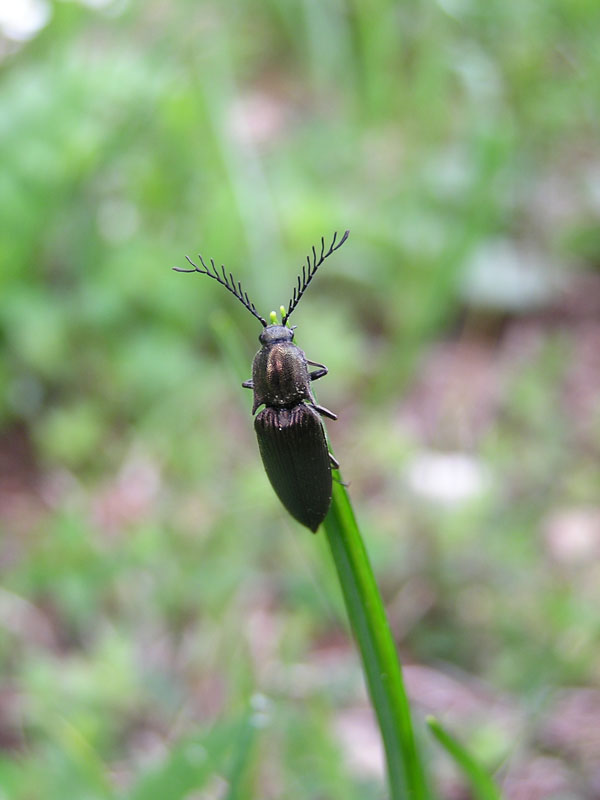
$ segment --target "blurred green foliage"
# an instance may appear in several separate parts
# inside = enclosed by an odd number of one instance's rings
[[[343,645],[341,604],[321,539],[301,535],[280,509],[262,472],[252,435],[249,394],[239,389],[258,343],[256,322],[213,282],[169,270],[199,251],[232,269],[263,314],[287,301],[304,254],[321,236],[350,227],[352,237],[315,282],[295,317],[299,345],[331,370],[318,392],[341,417],[329,430],[351,488],[403,653],[416,663],[451,663],[513,697],[526,714],[559,685],[598,685],[598,569],[593,560],[556,560],[546,546],[544,522],[555,509],[598,507],[600,408],[587,361],[578,348],[598,318],[573,315],[548,321],[554,290],[599,264],[597,156],[600,6],[595,0],[391,1],[179,2],[49,3],[49,22],[26,43],[3,39],[0,67],[0,382],[1,657],[5,710],[0,711],[0,797],[10,800],[121,797],[212,797],[361,798],[382,796],[376,769],[355,775],[335,726],[340,711],[354,703],[362,685],[358,665]],[[456,377],[424,379],[434,343],[466,341],[481,347],[496,393],[483,423],[476,403],[449,403],[421,426],[411,423],[415,406],[423,413]],[[411,490],[404,477],[423,450],[469,452],[489,477],[485,490],[467,502],[447,506]],[[473,291],[472,262],[499,240],[519,254],[538,253],[536,303],[518,284],[522,305],[516,311],[501,263],[488,258],[494,309]],[[513,752],[514,736],[501,733],[491,761]],[[466,397],[476,389],[466,372],[461,389]]]

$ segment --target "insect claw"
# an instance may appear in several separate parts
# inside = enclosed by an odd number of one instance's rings
[[[346,482],[341,480],[335,476],[332,476],[332,480],[333,480],[340,485],[346,488],[347,488],[351,485],[350,482]]]

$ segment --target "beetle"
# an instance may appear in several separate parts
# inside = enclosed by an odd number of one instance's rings
[[[232,293],[264,327],[258,338],[262,348],[254,356],[251,378],[241,385],[254,391],[252,415],[264,404],[263,409],[255,416],[254,425],[260,453],[266,473],[275,492],[286,509],[298,521],[315,533],[327,514],[332,498],[332,468],[339,469],[339,464],[329,451],[321,416],[336,420],[337,416],[316,402],[310,383],[329,373],[326,366],[306,358],[305,353],[293,342],[295,326],[288,327],[288,321],[321,264],[347,240],[349,233],[347,229],[338,242],[336,232],[327,251],[322,237],[319,257],[314,247],[303,266],[287,308],[280,306],[281,325],[275,312],[271,312],[269,324],[258,312],[239,282],[222,265],[219,271],[211,258],[209,268],[199,255],[201,267],[185,256],[192,268],[173,267],[175,271],[187,273],[197,272],[214,279]],[[318,368],[311,371],[309,366]]]

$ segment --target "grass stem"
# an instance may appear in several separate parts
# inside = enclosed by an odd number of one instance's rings
[[[396,648],[366,550],[345,487],[335,482],[331,508],[323,524],[338,575],[352,629],[360,652],[368,688],[383,740],[387,766],[391,800],[428,798],[428,792],[413,730],[410,710]]]

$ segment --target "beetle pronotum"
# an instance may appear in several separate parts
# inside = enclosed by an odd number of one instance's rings
[[[273,488],[284,506],[295,519],[315,532],[328,512],[332,494],[332,469],[340,466],[329,452],[321,416],[337,419],[335,414],[316,403],[310,384],[329,372],[324,365],[307,359],[303,351],[293,343],[295,326],[288,327],[287,322],[321,264],[347,240],[350,231],[346,231],[338,242],[336,233],[327,251],[322,237],[319,257],[314,247],[299,276],[287,309],[281,306],[281,325],[275,312],[270,312],[271,325],[260,315],[239,282],[221,266],[220,272],[211,258],[209,268],[200,255],[201,268],[186,257],[192,269],[173,268],[179,272],[197,272],[214,279],[232,293],[262,325],[264,329],[259,336],[261,348],[254,357],[251,378],[241,385],[254,391],[253,415],[263,403],[265,408],[255,417],[254,425],[264,467]],[[309,365],[318,368],[310,372]]]

